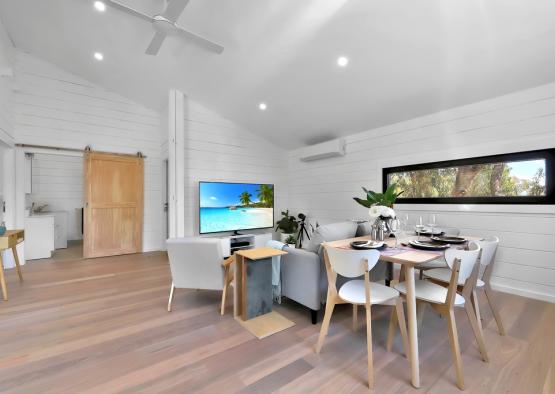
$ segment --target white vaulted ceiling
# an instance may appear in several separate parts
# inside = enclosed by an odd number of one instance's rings
[[[555,81],[555,2],[551,0],[301,0],[191,0],[178,21],[180,25],[224,45],[224,54],[218,55],[172,37],[165,41],[157,57],[143,54],[154,33],[149,24],[110,8],[104,13],[95,12],[92,0],[0,0],[0,17],[15,45],[102,86],[152,108],[161,109],[166,105],[168,88],[177,88],[211,109],[285,147],[295,147],[395,122],[550,82]],[[159,13],[164,7],[164,0],[120,0],[149,14]],[[346,68],[337,67],[337,58],[344,55],[350,60]],[[96,62],[91,55],[96,51],[104,53],[104,61]],[[265,112],[257,109],[260,102],[268,103]]]

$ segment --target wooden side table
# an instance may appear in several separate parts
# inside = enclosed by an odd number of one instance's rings
[[[272,309],[273,300],[272,291],[272,257],[283,255],[288,253],[272,248],[265,247],[235,252],[234,301],[234,315],[237,321],[249,331],[260,339],[290,327],[295,324]]]
[[[8,230],[4,235],[0,236],[0,284],[2,288],[3,298],[4,300],[8,300],[7,288],[4,275],[4,270],[2,256],[1,252],[8,249],[11,249],[13,254],[16,265],[16,267],[20,281],[23,281],[20,265],[16,248],[17,244],[18,244],[24,241],[24,230]]]

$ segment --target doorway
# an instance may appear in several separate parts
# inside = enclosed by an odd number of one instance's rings
[[[142,252],[144,197],[144,157],[140,152],[136,155],[94,152],[87,150],[18,144],[16,155],[16,178],[20,180],[14,190],[17,199],[16,212],[26,232],[25,251],[25,260],[50,259],[59,257],[63,260],[107,256]],[[60,228],[64,245],[61,252],[53,245],[59,241]],[[40,248],[38,253],[26,253],[33,248]],[[57,220],[61,216],[62,227]]]
[[[25,202],[24,228],[26,232],[25,253],[26,260],[53,259],[61,258],[65,260],[82,258],[83,228],[82,224],[83,206],[83,158],[81,153],[65,154],[45,151],[41,152],[25,152],[24,164]]]

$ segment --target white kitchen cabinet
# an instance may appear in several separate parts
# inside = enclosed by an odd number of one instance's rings
[[[67,248],[68,230],[68,211],[49,211],[49,212],[34,214],[37,216],[54,216],[54,231],[55,249],[63,249]]]
[[[58,211],[54,212],[50,212],[54,215],[55,227],[54,231],[55,235],[55,249],[63,249],[67,248],[68,218],[68,213],[65,211]]]
[[[46,258],[50,258],[55,248],[55,231],[54,216],[44,214],[42,215],[35,215],[26,217],[24,226],[25,232],[25,240],[24,244],[25,248],[25,259],[29,260]]]

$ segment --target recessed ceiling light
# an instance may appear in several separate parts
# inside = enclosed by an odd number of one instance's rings
[[[94,54],[94,58],[98,61],[102,61],[104,57],[103,58],[103,54],[99,52],[95,52]]]
[[[349,59],[347,57],[343,56],[342,56],[338,58],[337,61],[338,66],[343,67],[347,66],[349,62]]]
[[[95,1],[94,4],[95,9],[100,12],[104,12],[106,10],[106,6],[104,2],[100,1]]]
[[[260,110],[265,111],[267,108],[267,104],[265,103],[260,103],[258,107],[259,107]]]

